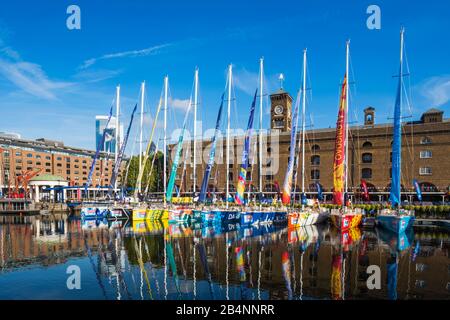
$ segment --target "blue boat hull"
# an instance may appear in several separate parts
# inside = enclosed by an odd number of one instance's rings
[[[393,216],[381,215],[377,217],[376,221],[377,225],[381,227],[396,233],[403,233],[413,226],[415,218],[416,217],[410,216]]]
[[[204,224],[221,223],[227,224],[228,223],[240,223],[240,212],[236,211],[211,211],[207,212],[202,212],[202,221]]]
[[[262,212],[258,212],[257,211],[253,212],[242,212],[240,216],[241,224],[242,225],[249,226],[253,225],[258,224],[261,222],[262,214]]]
[[[280,224],[287,223],[287,212],[281,211],[276,211],[278,212],[274,212],[274,221],[273,219],[274,224]]]

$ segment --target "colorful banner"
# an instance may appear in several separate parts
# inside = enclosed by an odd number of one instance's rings
[[[240,205],[244,205],[244,197],[246,178],[247,171],[249,159],[250,145],[250,140],[252,131],[254,115],[257,94],[258,90],[256,90],[250,111],[244,145],[243,151],[240,171],[238,179],[237,190],[235,197],[235,202]]]
[[[282,193],[282,204],[286,205],[290,204],[291,200],[291,196],[293,176],[293,172],[295,159],[297,130],[298,120],[298,113],[300,101],[300,90],[295,103],[293,114],[292,115],[290,145],[290,151],[287,169],[283,186]]]
[[[390,201],[392,206],[396,207],[400,204],[401,200],[401,153],[402,143],[401,139],[402,131],[401,118],[402,92],[402,68],[400,65],[400,73],[395,104],[394,111],[394,120],[392,152],[392,176],[391,180]]]
[[[323,201],[323,191],[321,185],[318,183],[316,183],[316,186],[318,195],[318,199],[319,201]]]
[[[176,152],[173,161],[170,175],[169,180],[167,187],[166,194],[166,199],[169,204],[172,200],[177,170],[183,147],[182,145],[183,145],[184,134],[186,130],[187,122],[190,111],[192,104],[190,99],[188,108],[187,108],[185,116],[181,133],[179,137]]]
[[[113,172],[110,183],[111,191],[115,186],[116,182],[124,155],[131,128],[133,123],[134,116],[137,108],[137,104],[136,103],[132,112],[130,122],[127,129],[126,134],[122,143],[118,154],[117,159],[114,165]],[[121,183],[126,184],[126,180]]]
[[[215,131],[214,135],[212,139],[212,145],[210,151],[209,159],[206,168],[202,183],[198,202],[201,203],[205,202],[207,193],[207,189],[212,168],[214,163],[216,146],[217,142],[217,137],[220,131],[220,127],[222,111],[223,109],[224,96],[222,93],[220,108],[219,106],[219,111],[217,117]]]
[[[415,179],[414,178],[413,183],[417,196],[418,200],[421,201],[422,201],[422,192],[420,188],[420,186],[417,180]]]
[[[291,265],[290,256],[288,251],[284,251],[282,254],[282,266],[283,276],[285,280],[286,287],[288,291],[288,299],[291,300],[293,296],[292,288],[291,283],[291,275],[292,277],[291,270]]]
[[[361,181],[361,185],[363,192],[363,196],[366,201],[369,201],[370,199],[368,190],[366,181],[363,178]]]
[[[247,281],[246,280],[246,276],[244,262],[243,248],[241,247],[236,247],[235,250],[236,258],[236,262],[237,270],[239,274],[239,278],[241,282]]]
[[[345,172],[345,158],[346,124],[346,118],[347,108],[346,103],[347,75],[345,75],[341,93],[340,105],[339,109],[337,122],[336,127],[335,150],[334,155],[333,178],[333,198],[334,204],[340,205],[344,205],[344,194]]]
[[[337,254],[332,256],[332,264],[331,285],[331,291],[332,299],[335,300],[341,300],[342,298],[342,259],[341,255]]]

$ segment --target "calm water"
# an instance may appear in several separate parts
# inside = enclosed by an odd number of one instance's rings
[[[433,228],[416,228],[412,233],[399,238],[382,230],[356,230],[342,235],[328,225],[292,230],[271,227],[243,228],[232,225],[212,227],[135,223],[83,222],[63,214],[44,217],[0,217],[0,299],[250,299],[449,299],[450,287],[449,230]],[[366,282],[369,265],[378,265],[381,270],[381,289],[368,290]],[[67,288],[67,268],[74,265],[79,267],[81,290]]]

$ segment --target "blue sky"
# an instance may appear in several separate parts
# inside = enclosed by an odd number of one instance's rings
[[[145,80],[147,85],[146,114],[146,135],[150,131],[151,119],[161,92],[164,75],[169,74],[171,99],[169,121],[171,131],[181,124],[186,103],[191,93],[194,69],[198,65],[200,72],[200,113],[204,129],[213,127],[221,93],[224,89],[227,65],[234,64],[236,106],[232,113],[234,127],[243,127],[246,123],[252,91],[256,89],[259,58],[264,55],[267,90],[277,90],[279,72],[285,75],[284,87],[294,95],[300,84],[302,49],[307,46],[311,97],[307,108],[316,128],[334,126],[337,114],[339,86],[345,70],[345,40],[351,38],[351,61],[355,84],[352,88],[352,119],[361,121],[363,109],[369,104],[377,109],[377,122],[384,122],[391,116],[397,80],[392,77],[398,70],[399,31],[402,24],[406,27],[406,49],[411,76],[412,114],[417,118],[427,108],[438,107],[449,113],[450,79],[449,2],[439,0],[417,1],[322,1],[249,0],[207,1],[144,1],[42,0],[29,3],[22,1],[0,3],[0,131],[17,132],[26,138],[45,138],[62,140],[68,145],[95,149],[95,115],[107,113],[114,97],[116,84],[121,84],[123,117],[127,122],[133,106],[138,100],[140,82]],[[66,26],[66,9],[73,3],[81,8],[81,30],[68,30]],[[381,7],[381,30],[368,30],[366,9],[372,3]],[[269,124],[269,114],[264,114],[264,127]],[[131,140],[136,138],[133,130]]]

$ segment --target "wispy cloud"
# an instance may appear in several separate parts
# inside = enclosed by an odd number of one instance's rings
[[[420,83],[417,88],[418,92],[423,99],[425,99],[424,103],[428,103],[430,107],[439,107],[446,104],[450,101],[450,75],[442,75],[440,76],[435,76],[427,79]]]
[[[233,78],[234,86],[238,89],[249,95],[254,95],[256,89],[259,88],[259,74],[256,72],[251,72],[244,68],[237,68],[233,73]],[[264,75],[264,92],[270,92],[274,91],[277,85],[277,75],[269,75],[271,76]]]
[[[126,51],[114,53],[105,54],[101,56],[96,58],[92,58],[84,61],[83,65],[79,68],[85,69],[91,66],[100,61],[105,60],[120,58],[131,57],[139,57],[153,55],[157,54],[163,49],[172,45],[172,44],[168,43],[168,44],[157,45],[143,49]]]
[[[179,99],[177,98],[173,99],[171,98],[168,103],[170,104],[168,105],[172,107],[175,109],[185,111],[188,109],[190,101],[189,99]]]
[[[25,92],[39,98],[50,100],[56,100],[55,90],[73,85],[71,82],[58,81],[50,80],[39,64],[23,61],[19,53],[9,46],[6,45],[4,41],[0,38],[0,74],[14,85]]]
[[[22,61],[10,61],[0,58],[0,74],[16,86],[26,92],[34,96],[50,100],[56,100],[55,90],[69,86],[73,84],[69,82],[56,81],[50,80],[42,69],[40,65],[33,63]]]

